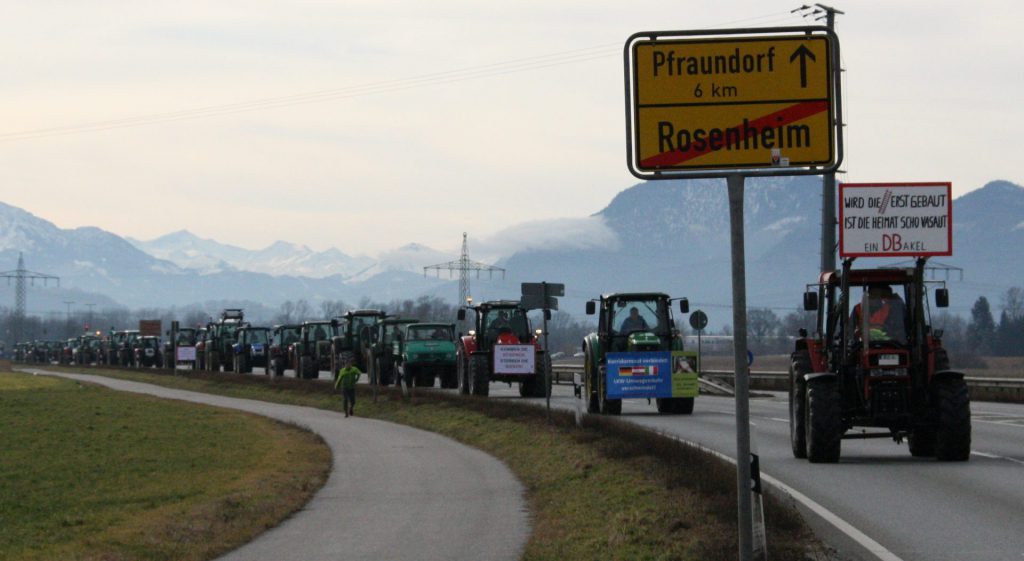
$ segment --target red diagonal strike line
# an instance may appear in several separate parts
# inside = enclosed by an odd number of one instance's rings
[[[787,125],[828,110],[829,106],[828,101],[808,101],[795,104],[778,111],[748,122],[749,127],[757,131],[767,128],[774,128]],[[715,151],[709,145],[701,150],[691,148],[685,151],[673,150],[644,159],[640,163],[641,167],[648,168],[673,166]],[[723,129],[736,128],[740,130],[741,135],[737,143],[724,144],[718,150],[725,150],[732,144],[738,144],[754,135],[744,135],[745,127],[741,124]]]

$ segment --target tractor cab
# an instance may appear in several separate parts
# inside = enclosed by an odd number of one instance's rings
[[[672,340],[676,335],[671,315],[671,301],[668,295],[660,293],[630,293],[603,295],[599,302],[601,309],[598,332],[602,335],[603,345],[611,352],[633,352],[667,350],[672,348]],[[590,300],[587,304],[587,315],[594,315],[598,302]],[[688,313],[689,308],[687,299],[680,299],[680,309],[681,313]]]

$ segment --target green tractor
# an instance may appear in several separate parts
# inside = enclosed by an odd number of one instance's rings
[[[320,370],[332,370],[332,375],[336,372],[335,355],[333,351],[333,342],[339,335],[339,322],[336,320],[305,321],[300,326],[298,340],[292,345],[293,361],[297,368],[296,376],[305,379],[318,379]]]
[[[403,341],[406,327],[417,322],[419,320],[390,317],[379,321],[372,329],[368,329],[361,340],[367,348],[367,361],[370,383],[387,386],[393,383],[398,384],[397,375],[402,356]]]
[[[658,412],[666,414],[691,414],[698,389],[699,356],[683,351],[683,339],[674,324],[671,302],[678,299],[680,313],[690,313],[687,298],[673,299],[663,293],[618,293],[606,295],[587,302],[586,313],[592,315],[599,312],[598,331],[586,336],[583,343],[585,366],[582,383],[576,387],[577,395],[585,400],[588,412],[615,415],[621,414],[623,398],[655,398]]]
[[[243,309],[226,309],[222,311],[220,319],[207,325],[206,337],[203,347],[204,357],[203,362],[207,370],[216,372],[222,369],[227,372],[233,370],[233,351],[232,347],[235,342],[237,330],[245,324]]]
[[[407,326],[400,354],[400,369],[408,387],[411,383],[421,387],[433,387],[435,376],[439,381],[441,388],[453,389],[458,387],[456,359],[455,328],[453,324],[437,323],[420,323]]]
[[[339,333],[332,339],[332,356],[334,360],[331,367],[333,373],[337,372],[340,365],[350,361],[354,361],[355,366],[365,373],[368,367],[369,346],[368,337],[377,322],[387,317],[386,313],[380,310],[368,309],[361,310],[352,310],[337,319],[339,326]]]

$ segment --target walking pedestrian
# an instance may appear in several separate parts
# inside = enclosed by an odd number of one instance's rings
[[[361,376],[361,372],[354,364],[354,360],[348,359],[342,366],[336,374],[335,389],[342,389],[343,399],[343,405],[345,417],[354,416],[355,392],[355,385]]]

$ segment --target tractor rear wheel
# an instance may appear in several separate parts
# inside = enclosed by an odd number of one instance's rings
[[[676,414],[689,415],[693,413],[695,398],[691,397],[685,398],[673,398],[675,411]]]
[[[297,377],[304,379],[316,378],[314,370],[315,366],[311,357],[305,355],[299,356],[299,370]]]
[[[809,355],[805,350],[795,356],[790,367],[790,388],[789,392],[790,436],[792,452],[796,459],[807,459],[806,428],[805,422],[806,416],[806,389],[804,379],[804,375],[810,372],[811,368]]]
[[[839,461],[843,433],[841,397],[833,380],[811,380],[806,385],[806,447],[808,460],[813,463],[835,463]]]
[[[939,461],[968,461],[970,454],[971,435],[970,404],[967,384],[961,379],[937,381],[935,389],[939,423],[935,435],[935,455]]]
[[[470,357],[470,372],[471,394],[478,396],[487,397],[489,394],[489,368],[488,357],[485,355],[474,355]]]
[[[596,414],[600,412],[600,405],[598,397],[598,392],[600,391],[600,387],[597,382],[598,374],[599,370],[596,365],[591,362],[588,349],[584,348],[584,352],[586,355],[585,362],[583,386],[582,391],[582,398],[585,400],[587,413]]]
[[[465,395],[469,395],[470,391],[470,377],[469,358],[465,351],[464,347],[460,345],[456,358],[456,364],[459,394]]]
[[[607,390],[604,380],[598,380],[598,395],[600,410],[601,413],[605,415],[617,415],[621,414],[622,403],[622,399],[609,399],[607,396]]]

